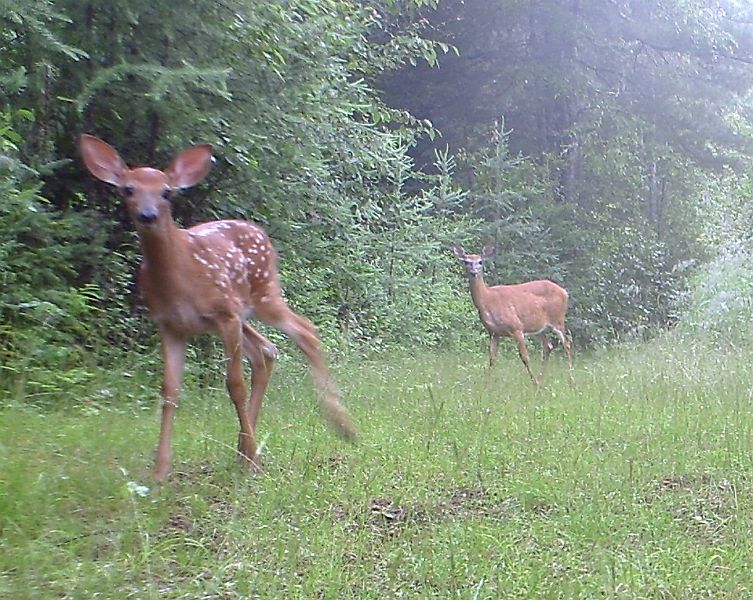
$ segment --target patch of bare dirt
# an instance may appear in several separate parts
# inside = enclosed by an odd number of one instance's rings
[[[459,488],[452,491],[446,500],[439,504],[439,512],[446,518],[466,518],[479,517],[503,520],[521,510],[521,502],[515,497],[502,497],[498,492],[478,487],[479,488]]]
[[[675,475],[663,477],[657,484],[654,493],[654,497],[664,497],[671,493],[673,518],[690,534],[711,543],[719,542],[726,536],[737,512],[737,491],[734,483],[724,478],[716,479],[707,474],[698,475]]]
[[[330,507],[330,515],[348,529],[358,529],[367,528],[377,537],[392,537],[399,534],[407,528],[416,526],[420,527],[456,519],[470,519],[476,517],[503,520],[522,510],[521,502],[516,497],[502,497],[495,492],[479,488],[457,488],[448,492],[447,496],[432,506],[428,506],[417,502],[403,503],[388,497],[378,497],[368,501],[361,509],[350,509],[339,504]]]

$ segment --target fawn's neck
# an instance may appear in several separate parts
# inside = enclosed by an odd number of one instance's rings
[[[139,239],[143,258],[142,267],[145,275],[156,280],[162,280],[169,279],[173,274],[184,272],[184,259],[186,255],[185,239],[180,230],[171,219],[169,222],[158,223],[155,227],[139,231]]]

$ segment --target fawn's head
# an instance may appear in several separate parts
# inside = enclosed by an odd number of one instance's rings
[[[172,220],[170,201],[177,191],[191,187],[201,181],[209,171],[212,161],[212,149],[210,145],[201,145],[188,148],[178,155],[164,172],[150,167],[141,167],[130,169],[123,160],[115,148],[94,136],[83,134],[79,139],[81,154],[87,169],[97,178],[118,188],[124,198],[129,215],[139,231],[154,227],[161,223]]]
[[[472,277],[477,277],[481,275],[483,271],[483,262],[491,257],[495,250],[495,244],[487,244],[482,250],[481,255],[471,254],[466,254],[462,246],[454,244],[452,248],[455,255],[458,259],[465,263],[468,274]]]

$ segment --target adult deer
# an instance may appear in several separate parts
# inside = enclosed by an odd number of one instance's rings
[[[561,342],[567,356],[570,369],[570,378],[572,383],[572,347],[565,334],[565,317],[568,306],[568,292],[550,280],[537,280],[515,285],[500,285],[489,287],[485,284],[483,276],[483,262],[491,257],[495,249],[494,244],[487,244],[479,255],[468,255],[460,245],[453,245],[453,252],[458,259],[465,263],[469,277],[472,299],[478,310],[480,319],[490,336],[489,357],[490,367],[494,364],[497,354],[499,338],[503,336],[516,339],[519,354],[535,386],[539,382],[532,373],[524,335],[537,335],[543,346],[543,359],[539,380],[543,376],[545,367],[553,347],[545,333],[549,329],[553,330]]]
[[[187,339],[194,334],[212,332],[221,336],[227,361],[227,389],[236,409],[240,425],[238,448],[241,460],[256,470],[260,467],[255,434],[261,404],[271,376],[277,353],[275,346],[245,321],[251,316],[282,331],[292,338],[307,358],[325,415],[340,434],[348,438],[355,437],[355,430],[330,378],[317,331],[311,323],[291,310],[282,298],[277,269],[277,255],[266,233],[251,222],[235,220],[209,222],[186,229],[178,228],[172,218],[170,201],[177,192],[195,185],[207,175],[213,159],[211,145],[194,146],[183,151],[164,172],[150,167],[129,168],[114,148],[98,138],[85,134],[80,137],[80,149],[86,168],[98,179],[119,188],[138,235],[143,257],[138,276],[141,289],[151,315],[158,324],[163,357],[162,416],[154,470],[155,480],[162,481],[170,471],[171,461],[170,441],[174,414],[178,405]],[[252,392],[248,402],[242,361],[244,355],[252,366]]]

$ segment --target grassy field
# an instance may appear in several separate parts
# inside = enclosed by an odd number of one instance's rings
[[[750,358],[666,342],[577,357],[574,389],[558,356],[540,390],[532,389],[516,356],[505,355],[491,372],[482,353],[426,356],[337,365],[333,368],[362,435],[354,447],[334,438],[321,421],[303,368],[293,363],[281,364],[261,416],[260,437],[265,441],[263,476],[250,476],[235,463],[236,418],[221,383],[191,382],[175,422],[175,471],[169,483],[155,487],[147,479],[158,430],[156,388],[137,377],[123,380],[117,389],[97,390],[65,411],[51,412],[17,406],[0,411],[0,598],[15,598],[735,598],[753,597],[753,522]]]

